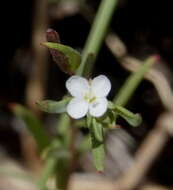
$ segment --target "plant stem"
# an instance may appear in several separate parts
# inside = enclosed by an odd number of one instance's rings
[[[38,183],[38,190],[47,190],[46,183],[49,178],[53,173],[56,167],[56,162],[57,164],[56,156],[55,158],[53,157],[54,158],[49,158],[46,162],[45,168],[44,169],[43,174],[40,179]]]
[[[99,51],[104,38],[104,36],[108,27],[113,14],[114,8],[118,1],[116,0],[102,0],[98,11],[93,24],[89,35],[85,46],[83,52],[82,57],[82,61],[80,66],[76,74],[81,75],[81,76],[84,75],[84,72],[86,69],[87,60],[89,55],[92,54],[94,55],[94,59],[92,60],[92,64],[96,58]],[[62,125],[60,132],[61,133],[64,135],[64,130],[66,133],[67,126],[70,125],[69,117],[63,114],[60,118],[60,123],[58,123]],[[87,68],[87,73],[91,71],[93,65]],[[57,173],[57,178],[58,176],[58,171]],[[57,187],[61,185],[58,185],[57,183]],[[64,185],[64,189],[66,188]],[[68,183],[67,180],[66,183]]]
[[[122,87],[119,92],[113,100],[116,105],[123,106],[126,104],[131,97],[138,86],[142,80],[145,74],[151,67],[156,61],[157,59],[157,57],[153,56],[147,59],[143,65],[141,65],[141,66],[137,72],[131,74],[127,79]]]
[[[94,22],[91,29],[85,45],[82,55],[82,61],[80,66],[77,72],[78,75],[83,75],[85,68],[86,62],[89,54],[93,54],[94,56],[94,60],[95,60],[97,56],[101,46],[104,39],[105,34],[107,29],[109,25],[115,8],[117,4],[118,0],[102,0],[97,13],[95,17]],[[93,65],[88,69],[91,71]]]
[[[70,175],[71,158],[69,156],[71,155],[63,157],[62,157],[58,159],[58,163],[56,169],[57,170],[56,175],[56,189],[59,190],[67,190],[68,188],[69,181]]]

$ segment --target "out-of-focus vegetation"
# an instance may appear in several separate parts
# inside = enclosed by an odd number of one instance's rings
[[[173,111],[172,80],[172,37],[171,10],[168,2],[126,1],[103,0],[100,8],[101,1],[77,0],[55,0],[51,1],[43,0],[21,2],[11,2],[3,7],[9,13],[9,17],[5,17],[2,32],[1,72],[0,101],[0,189],[4,190],[13,188],[20,189],[53,189],[57,187],[62,190],[71,189],[107,189],[128,190],[137,189],[152,190],[157,189],[164,190],[173,188],[172,179],[172,125]],[[110,105],[109,109],[115,111],[110,117],[97,120],[72,120],[65,114],[61,115],[43,113],[38,109],[51,113],[62,113],[70,99],[66,94],[65,83],[69,75],[76,74],[93,77],[103,73],[112,81],[112,89],[108,98],[116,104]],[[106,149],[106,156],[103,151],[104,149],[103,138],[95,150],[95,142],[102,137],[99,125],[111,127],[106,134],[104,141]],[[93,127],[91,132],[92,138],[97,138],[92,143],[92,150],[95,165],[98,170],[103,170],[103,160],[105,169],[103,173],[96,172],[91,155],[91,144],[87,127],[91,122]],[[48,28],[52,28],[58,32],[55,37],[53,33],[48,33]],[[133,128],[128,125],[135,126],[140,124],[139,128]],[[141,116],[132,113],[140,113],[143,120],[141,125]],[[49,51],[45,48],[41,44],[47,45]],[[121,106],[126,106],[131,112]],[[45,99],[50,100],[39,101]]]

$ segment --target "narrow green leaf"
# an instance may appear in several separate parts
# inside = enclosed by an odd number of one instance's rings
[[[98,128],[95,129],[96,125],[92,123],[92,125],[90,127],[91,142],[92,148],[92,152],[94,163],[94,165],[98,171],[102,172],[104,170],[104,166],[105,152],[103,138],[103,128],[102,130],[102,134],[100,131],[101,129],[100,128],[96,129]]]
[[[69,114],[64,113],[60,115],[57,122],[56,127],[55,125],[57,133],[59,138],[61,138],[61,142],[63,143],[63,146],[67,148],[68,146],[69,148],[69,143],[71,143],[71,136],[72,128],[71,130],[72,125],[71,122],[71,118],[67,115]]]
[[[49,178],[53,175],[56,168],[57,163],[57,159],[55,158],[50,158],[46,160],[45,167],[43,169],[41,177],[38,182],[37,187],[38,190],[48,190],[46,186],[46,184]]]
[[[96,143],[94,139],[91,140],[95,142],[92,142],[92,153],[94,162],[94,166],[95,166],[97,170],[101,172],[104,171],[104,167],[105,153],[104,143]]]
[[[24,121],[25,124],[28,130],[35,140],[37,144],[40,151],[44,150],[44,148],[48,146],[50,141],[43,127],[43,125],[39,119],[29,110],[23,106],[18,104],[13,104],[15,105],[11,106],[13,113],[19,118]]]
[[[95,138],[98,142],[102,142],[103,140],[103,129],[101,124],[97,122],[95,118],[93,118],[92,121],[92,127],[93,133],[95,137]]]
[[[38,107],[43,111],[45,112],[52,113],[61,113],[66,112],[66,107],[69,102],[71,98],[66,98],[60,101],[46,100],[45,100],[37,102]]]
[[[63,137],[64,138],[69,138],[69,128],[71,127],[70,116],[69,118],[68,114],[64,113],[62,114],[61,114],[59,118],[56,126],[58,134],[59,135]]]
[[[131,125],[134,127],[136,127],[140,125],[142,121],[142,117],[138,114],[135,114],[128,110],[120,106],[115,105],[115,106],[114,108],[117,113],[122,117]]]
[[[141,65],[137,72],[133,73],[129,76],[120,90],[114,99],[114,103],[117,105],[123,106],[127,104],[128,100],[130,99],[137,87],[138,87],[144,76],[149,70],[152,66],[157,60],[158,58],[155,56],[151,56],[145,61],[143,65]]]
[[[53,158],[52,153],[53,155],[55,151],[58,151],[63,148],[63,143],[61,142],[61,138],[57,138],[53,140],[52,140],[48,147],[45,148],[43,152],[42,150],[42,155],[40,156],[44,159],[42,160],[46,160],[47,158],[52,156]]]
[[[46,165],[43,171],[42,177],[40,179],[38,185],[38,189],[41,190],[45,190],[46,186],[46,183],[51,176],[56,175],[56,181],[58,189],[66,189],[68,178],[70,174],[70,170],[71,156],[69,150],[65,149],[62,147],[58,149],[59,150],[53,149],[49,155],[46,160]]]
[[[81,62],[81,56],[79,52],[68,46],[60,44],[60,43],[49,42],[45,42],[41,44],[52,50],[57,50],[55,51],[51,51],[51,53],[55,62],[58,64],[62,71],[71,75],[75,73]],[[59,61],[60,59],[64,61]]]
[[[64,150],[57,152],[57,158],[56,156],[57,161],[57,165],[55,169],[56,169],[56,183],[57,189],[63,190],[67,189],[68,182],[69,178],[70,172],[71,155],[70,155],[69,151]]]
[[[115,129],[116,127],[116,121],[115,112],[114,111],[110,109],[109,105],[108,103],[109,110],[108,108],[107,114],[97,119],[102,125],[104,128]]]

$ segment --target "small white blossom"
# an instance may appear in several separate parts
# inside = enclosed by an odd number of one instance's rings
[[[89,114],[95,117],[99,117],[103,115],[106,111],[107,110],[108,102],[106,97],[110,91],[111,89],[111,85],[110,81],[106,76],[102,75],[100,75],[92,80],[88,80],[82,77],[75,75],[69,78],[66,82],[66,87],[71,95],[74,97],[72,99],[67,106],[67,112],[71,117],[75,119],[79,119],[83,117],[89,112]]]

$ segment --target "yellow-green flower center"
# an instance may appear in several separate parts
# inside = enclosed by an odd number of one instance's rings
[[[90,94],[92,93],[88,93],[84,95],[85,102],[86,101],[89,103],[93,103],[96,99],[96,97],[92,95]]]

